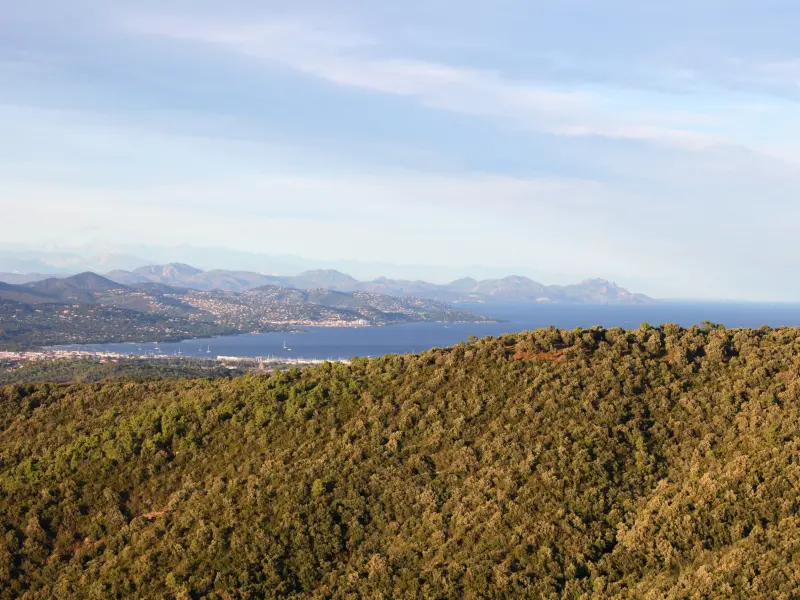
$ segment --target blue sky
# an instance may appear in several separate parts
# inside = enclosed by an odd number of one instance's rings
[[[465,271],[475,265],[535,274],[547,284],[600,275],[654,296],[799,300],[800,236],[800,6],[796,2],[676,0],[667,3],[579,0],[544,1],[272,2],[28,0],[0,10],[0,204],[3,243],[114,246],[125,244],[221,246],[248,252],[291,253],[313,258],[436,265]]]

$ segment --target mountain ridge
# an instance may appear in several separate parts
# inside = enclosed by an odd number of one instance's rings
[[[4,284],[0,289],[0,297],[7,300],[18,301],[25,303],[68,303],[72,302],[83,303],[89,303],[94,301],[96,293],[128,289],[127,287],[95,273],[85,272],[65,278],[49,277],[43,280],[19,284]],[[28,300],[19,300],[24,297]]]
[[[66,278],[51,278],[21,285],[0,283],[0,345],[52,345],[66,343],[95,343],[121,341],[177,340],[192,337],[284,330],[306,326],[355,327],[427,321],[494,322],[491,318],[471,314],[448,304],[416,297],[399,297],[362,291],[346,292],[322,288],[302,289],[269,284],[243,292],[181,288],[151,281],[121,284],[90,271]],[[153,269],[145,271],[174,279],[178,269]],[[191,268],[181,270],[192,276]]]
[[[163,283],[169,285],[179,284],[192,289],[242,292],[266,285],[277,285],[299,289],[321,288],[345,292],[363,291],[401,297],[418,297],[443,302],[530,302],[648,304],[655,301],[646,295],[632,292],[606,279],[586,279],[578,283],[564,286],[543,284],[524,276],[512,275],[501,278],[478,280],[468,277],[460,278],[444,285],[420,280],[390,279],[382,276],[369,281],[360,281],[345,273],[332,269],[318,269],[305,271],[293,276],[266,275],[254,272],[217,270],[204,271],[179,263],[143,267],[132,272],[116,271],[106,274],[113,280],[127,284],[139,282]],[[181,269],[191,269],[187,276],[173,277]]]

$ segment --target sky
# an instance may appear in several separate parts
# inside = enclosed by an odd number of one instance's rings
[[[655,2],[576,0],[409,0],[405,2],[204,0],[93,1],[89,0],[0,0],[0,241],[7,245],[114,248],[124,245],[223,247],[242,252],[295,254],[313,259],[441,266],[442,277],[479,266],[536,275],[547,284],[601,276],[656,297],[800,300],[800,75],[800,4],[794,1],[690,0]]]

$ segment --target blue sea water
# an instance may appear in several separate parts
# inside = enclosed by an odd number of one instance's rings
[[[353,328],[309,328],[304,333],[271,333],[231,336],[171,343],[161,343],[159,347],[162,354],[196,357],[234,356],[245,357],[272,356],[290,358],[349,358],[355,356],[377,356],[386,354],[418,352],[434,347],[451,346],[473,335],[477,337],[492,336],[546,327],[550,325],[569,329],[594,326],[635,328],[644,322],[654,325],[673,322],[686,327],[708,321],[729,327],[800,326],[800,304],[666,302],[642,306],[569,305],[460,305],[462,309],[503,320],[498,323],[418,323],[381,327]],[[62,346],[58,349],[84,349],[140,355],[154,350],[155,344],[103,344],[86,346]]]

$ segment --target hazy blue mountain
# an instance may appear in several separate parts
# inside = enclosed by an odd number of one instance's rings
[[[368,291],[399,296],[416,295],[445,302],[462,301],[640,302],[648,300],[637,294],[619,294],[610,286],[605,292],[585,282],[570,285],[564,274],[544,272],[530,267],[506,268],[493,267],[447,268],[428,265],[402,265],[364,261],[317,260],[291,255],[279,255],[244,252],[219,247],[96,246],[87,246],[65,250],[51,249],[22,249],[0,242],[0,273],[0,281],[19,283],[85,271],[106,273],[110,279],[125,284],[152,282],[204,290],[244,291],[265,285],[277,285],[302,288],[321,287],[343,291]],[[562,284],[547,286],[546,292],[534,286],[541,278]],[[536,281],[524,277],[498,277],[503,271],[535,276]],[[429,283],[429,279],[440,281],[453,276],[452,284]],[[169,257],[171,262],[160,262]]]
[[[244,271],[213,270],[205,272],[194,277],[193,280],[198,282],[198,289],[202,284],[208,290],[244,291],[266,285],[277,285],[282,284],[282,278],[270,275],[264,275],[259,273]]]
[[[128,289],[123,285],[91,272],[86,272],[66,278],[49,278],[41,281],[29,283],[21,287],[33,294],[37,294],[42,298],[41,302],[74,303],[91,303],[96,301],[99,296],[113,290],[122,291]],[[6,299],[13,299],[6,296]]]
[[[164,265],[154,265],[139,268],[133,271],[113,271],[107,274],[110,279],[125,284],[142,283],[147,282],[206,291],[216,290],[241,292],[269,285],[288,287],[302,289],[321,288],[339,291],[358,291],[361,283],[350,276],[334,270],[309,270],[294,276],[278,276],[246,271],[217,270],[205,271],[180,263],[171,263]]]
[[[644,304],[652,302],[651,298],[642,294],[632,293],[613,282],[603,279],[589,279],[573,285],[565,286],[552,286],[548,288],[556,299],[562,298],[566,299],[575,298],[580,298],[585,302],[600,303],[604,302],[611,303],[621,303]]]
[[[90,272],[64,278],[52,278],[20,285],[0,284],[0,300],[12,301],[27,304],[99,304],[147,312],[184,314],[185,310],[171,310],[169,306],[176,307],[181,303],[164,296],[168,294],[179,294],[186,291],[170,287],[160,283],[138,283],[127,286]]]
[[[514,276],[509,276],[501,279],[491,279],[478,282],[473,288],[465,293],[477,298],[487,297],[497,301],[509,302],[534,301],[546,295],[548,287],[526,277]]]
[[[503,276],[508,273],[523,272],[527,275],[567,283],[563,278],[563,274],[544,272],[529,266],[511,265],[503,267],[478,265],[454,267],[426,264],[400,264],[371,261],[368,254],[358,260],[347,260],[311,258],[288,254],[259,253],[235,250],[223,247],[173,246],[124,245],[113,248],[115,252],[145,258],[138,266],[145,264],[160,264],[174,261],[194,265],[205,270],[228,269],[278,275],[294,274],[316,269],[330,269],[349,274],[361,281],[369,281],[379,276],[400,280],[421,278],[427,280],[444,281],[468,275],[481,279]],[[87,248],[85,253],[98,253],[96,248]]]
[[[360,282],[354,278],[348,275],[333,269],[319,269],[315,270],[309,270],[292,277],[275,277],[285,284],[289,284],[293,287],[303,289],[322,288],[339,291],[355,291],[359,289]]]
[[[475,289],[479,282],[475,279],[471,277],[466,277],[455,280],[446,286],[450,289],[455,292],[463,293],[467,293]]]
[[[170,264],[159,266],[152,265],[139,268],[133,271],[137,275],[148,278],[153,277],[170,280],[179,280],[197,275],[203,273],[203,271],[189,265],[181,263],[170,263]]]
[[[397,296],[417,296],[444,302],[452,302],[459,299],[459,294],[451,292],[444,286],[423,281],[417,280],[395,280],[382,277],[374,280],[360,283],[359,289],[369,292],[385,294]]]
[[[118,270],[107,273],[107,277],[122,284],[131,285],[138,283],[159,283],[174,287],[194,289],[206,291],[217,290],[239,292],[270,284],[283,285],[283,278],[253,272],[220,270],[204,271],[182,263],[170,263],[165,265],[153,265],[139,268],[132,271],[126,271]]]
[[[179,245],[169,246],[156,246],[144,244],[115,244],[107,242],[65,247],[42,247],[0,243],[0,272],[16,272],[58,274],[71,274],[83,271],[106,273],[116,270],[132,271],[144,265],[158,265],[172,263],[183,263],[208,271],[219,269],[286,276],[316,269],[330,269],[349,274],[360,281],[370,281],[380,276],[398,280],[417,280],[444,282],[468,275],[480,280],[501,277],[511,273],[520,273],[538,280],[553,281],[562,284],[572,283],[572,279],[563,273],[542,270],[528,265],[487,266],[478,264],[469,266],[447,266],[432,264],[401,264],[371,260],[367,253],[359,260],[311,258],[289,254],[263,253],[243,251],[223,247]]]
[[[479,280],[471,278],[460,278],[448,284],[437,284],[419,280],[390,279],[382,277],[369,281],[360,281],[349,275],[333,269],[308,270],[294,276],[265,275],[253,272],[219,270],[205,271],[179,263],[138,268],[134,272],[115,271],[108,274],[109,279],[128,285],[147,282],[206,291],[215,290],[242,292],[267,285],[299,289],[323,289],[348,293],[359,291],[398,297],[417,297],[440,302],[500,302],[509,303],[524,302],[599,303],[642,303],[653,302],[647,296],[632,293],[606,280],[596,279],[566,286],[548,286],[526,277],[512,275],[503,278]]]

